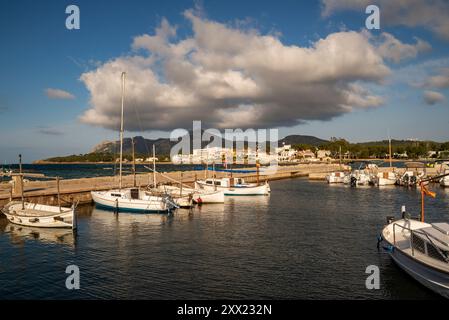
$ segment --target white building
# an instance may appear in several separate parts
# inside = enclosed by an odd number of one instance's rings
[[[281,162],[285,162],[292,161],[297,158],[298,153],[297,152],[297,151],[293,149],[291,145],[284,145],[281,147],[276,148],[276,153],[278,157],[278,161]]]

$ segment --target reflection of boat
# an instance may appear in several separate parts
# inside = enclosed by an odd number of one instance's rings
[[[201,180],[195,182],[195,189],[200,189],[210,191],[214,191],[216,190],[223,191],[225,196],[234,195],[240,196],[243,195],[268,195],[271,191],[268,183],[261,184],[253,183],[246,183],[243,178],[236,178],[230,177],[232,178],[211,179]]]
[[[419,219],[409,217],[405,211],[405,207],[403,207],[402,219],[395,221],[390,216],[388,219],[388,225],[384,227],[379,243],[385,242],[386,243],[383,247],[389,254],[395,263],[416,280],[428,288],[449,299],[449,224],[445,222],[428,224],[424,222],[424,199],[425,195],[435,196],[436,195],[428,190],[422,181],[421,184],[422,202],[421,215]]]
[[[47,228],[69,228],[76,229],[76,219],[75,208],[74,204],[71,208],[67,208],[56,206],[51,206],[31,203],[18,201],[12,201],[5,206],[2,210],[8,220],[12,223],[24,226]]]
[[[66,229],[42,228],[28,227],[24,226],[20,226],[12,224],[7,224],[4,230],[5,234],[10,234],[13,242],[18,242],[24,240],[37,240],[44,243],[52,243],[63,244],[72,246],[75,245],[75,235],[74,231]]]

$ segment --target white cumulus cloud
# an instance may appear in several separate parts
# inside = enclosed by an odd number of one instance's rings
[[[367,5],[375,4],[380,7],[381,19],[381,24],[396,26],[421,27],[428,29],[445,40],[449,40],[449,1],[445,0],[378,0],[374,1],[370,0],[322,0],[322,15],[327,17],[339,11],[356,10],[364,15]]]
[[[308,47],[283,44],[278,36],[262,34],[256,30],[247,30],[208,20],[189,10],[184,15],[192,24],[192,36],[180,39],[177,35],[177,29],[164,19],[154,33],[137,36],[132,40],[133,55],[117,57],[81,75],[81,80],[90,92],[90,106],[81,116],[82,122],[108,128],[117,128],[120,115],[120,75],[122,71],[127,72],[125,124],[127,130],[168,130],[179,127],[190,128],[193,120],[202,120],[205,125],[218,128],[231,127],[254,127],[292,126],[310,120],[328,120],[354,110],[380,106],[384,99],[369,92],[366,85],[379,84],[390,74],[377,45],[363,32],[337,32],[317,41]]]

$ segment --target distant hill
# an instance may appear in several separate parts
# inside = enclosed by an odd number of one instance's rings
[[[82,162],[87,161],[91,162],[102,161],[112,161],[119,153],[119,141],[104,141],[93,147],[93,148],[88,154],[64,156],[51,158],[37,161],[38,162]],[[172,142],[169,138],[147,139],[141,136],[137,136],[133,138],[135,145],[135,153],[137,157],[151,157],[153,145],[155,145],[156,153],[159,156],[168,156],[172,147],[178,143],[177,141]],[[291,135],[281,139],[277,142],[280,146],[285,143],[293,145],[302,144],[317,146],[327,143],[328,141],[312,136],[298,135]],[[126,156],[132,154],[132,138],[124,138],[123,143],[123,152]],[[193,134],[190,133],[190,145],[193,146]],[[205,140],[202,144],[202,148],[206,147],[209,142]],[[223,148],[225,145],[225,141],[223,141]]]
[[[162,138],[154,140],[146,139],[141,136],[133,137],[135,144],[135,154],[144,154],[148,155],[152,154],[152,146],[155,145],[156,151],[157,154],[168,155],[172,147],[178,143],[174,142],[167,138]],[[322,145],[329,142],[329,141],[312,136],[300,135],[291,135],[279,140],[278,145],[286,144],[289,145],[304,144],[314,146]],[[91,153],[113,153],[117,154],[119,151],[119,141],[106,141],[97,145],[92,149]],[[125,138],[124,140],[123,147],[124,153],[132,153],[132,142],[131,138]],[[209,142],[202,142],[202,147],[206,147]],[[194,138],[190,135],[191,138],[190,145],[193,145],[192,139]]]
[[[290,135],[278,141],[280,146],[284,143],[287,145],[296,145],[301,144],[313,146],[317,147],[324,144],[328,143],[329,141],[318,138],[314,136],[300,135]]]

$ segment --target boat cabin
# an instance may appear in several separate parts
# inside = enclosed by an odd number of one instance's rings
[[[223,178],[221,179],[206,179],[205,182],[206,185],[212,185],[212,187],[215,183],[215,186],[226,187],[239,186],[246,185],[246,184],[243,178]]]

